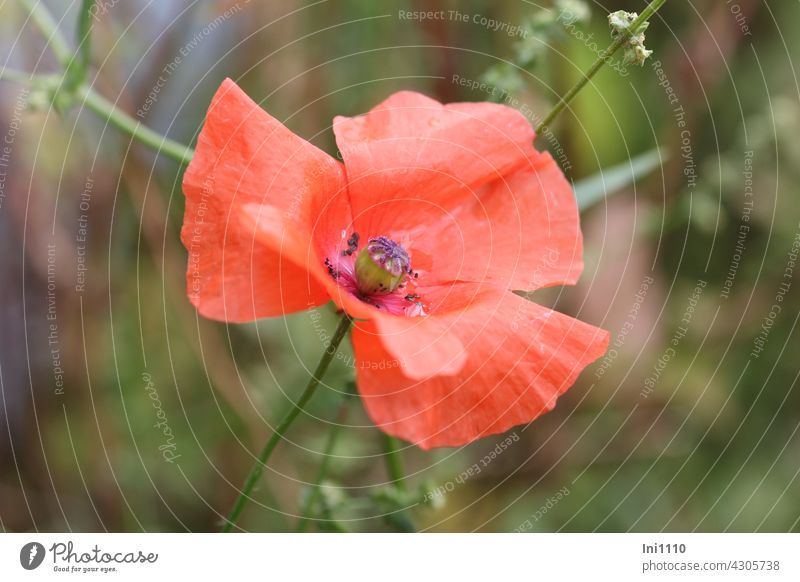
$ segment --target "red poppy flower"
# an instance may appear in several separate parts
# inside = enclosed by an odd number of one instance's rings
[[[227,79],[214,97],[183,185],[187,200],[182,238],[189,252],[187,280],[189,298],[203,316],[233,323],[297,312],[332,301],[357,320],[352,333],[359,391],[371,419],[386,432],[426,448],[461,445],[530,421],[554,407],[557,397],[572,385],[583,368],[606,352],[608,333],[512,294],[511,290],[575,283],[583,268],[579,219],[571,187],[550,155],[533,149],[534,132],[525,118],[514,109],[493,103],[443,104],[415,92],[398,92],[361,117],[335,117],[333,127],[344,165],[295,134],[253,102],[235,83]]]

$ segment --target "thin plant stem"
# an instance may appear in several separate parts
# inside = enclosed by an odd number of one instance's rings
[[[401,446],[399,441],[394,437],[384,434],[385,460],[388,474],[394,486],[398,491],[406,492],[405,476],[400,451]]]
[[[303,503],[299,513],[300,517],[297,524],[297,532],[304,532],[307,528],[310,522],[310,514],[321,493],[321,485],[328,473],[333,456],[333,452],[344,422],[347,416],[349,398],[352,393],[349,389],[343,396],[342,401],[333,424],[330,430],[321,462],[312,487]]]
[[[0,70],[0,80],[5,80],[14,82],[25,85],[29,85],[34,83],[32,82],[38,78],[24,72],[7,68]]]
[[[123,112],[87,85],[82,85],[77,88],[78,95],[82,97],[86,106],[119,130],[142,143],[184,165],[188,164],[194,156],[194,150],[180,143],[159,134]]]
[[[48,45],[61,65],[66,68],[73,59],[73,53],[64,37],[58,29],[58,25],[41,0],[21,0],[21,3],[28,12],[31,18],[46,39]]]
[[[35,86],[45,86],[56,93],[64,88],[71,89],[71,93],[83,99],[86,106],[112,125],[124,133],[159,152],[184,165],[190,162],[194,154],[194,150],[185,145],[161,135],[128,115],[98,93],[92,87],[81,80],[75,87],[69,87],[69,72],[74,68],[78,54],[71,51],[67,42],[59,30],[56,22],[43,3],[39,0],[19,0],[29,13],[32,19],[46,38],[49,46],[59,62],[65,69],[65,77],[60,79],[58,75],[29,75],[15,71],[0,70],[0,78]],[[86,51],[88,46],[89,25],[85,24],[80,49]],[[84,54],[80,57],[88,60],[88,54]],[[84,13],[82,21],[89,18]],[[87,62],[83,62],[83,67],[87,66]]]
[[[184,165],[188,164],[194,156],[194,150],[176,141],[166,137],[152,130],[129,116],[86,84],[82,84],[75,89],[76,95],[83,100],[85,106],[107,122],[132,138],[162,154]],[[57,91],[62,82],[57,75],[36,75],[32,76],[16,70],[5,69],[0,72],[0,80],[6,80],[34,87],[43,88],[53,91]]]
[[[259,480],[271,455],[285,433],[310,400],[319,385],[321,380],[328,368],[341,342],[352,324],[352,319],[347,314],[343,314],[330,343],[317,366],[315,371],[303,393],[279,424],[263,448],[256,462],[251,469],[222,529],[224,533],[231,532],[248,501],[253,489]]]
[[[567,92],[537,126],[535,130],[537,135],[550,125],[555,118],[565,109],[570,102],[623,45],[641,26],[645,22],[659,10],[666,0],[653,0],[631,24],[624,33],[619,35],[601,54],[579,81]]]
[[[401,444],[399,440],[394,437],[384,434],[384,444],[385,454],[384,456],[389,477],[398,497],[404,498],[407,488],[401,454]],[[416,526],[408,511],[405,510],[401,511],[392,511],[384,515],[384,520],[395,529],[402,532],[412,532],[416,531]]]

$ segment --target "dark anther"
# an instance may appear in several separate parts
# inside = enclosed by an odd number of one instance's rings
[[[348,248],[342,252],[342,256],[350,256],[355,253],[358,247],[360,236],[356,231],[351,236],[347,241]]]
[[[333,266],[329,258],[325,258],[324,263],[329,273],[332,278],[337,279],[338,277],[338,272]]]

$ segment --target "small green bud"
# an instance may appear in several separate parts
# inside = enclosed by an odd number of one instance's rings
[[[628,28],[638,16],[638,13],[631,13],[621,10],[608,14],[608,19],[609,25],[612,31],[612,36],[615,37],[621,33],[627,31]]]
[[[645,38],[644,32],[650,24],[646,21],[637,27],[627,39],[623,45],[624,51],[623,59],[625,64],[634,64],[643,65],[645,60],[653,53],[644,46]],[[620,10],[609,14],[608,19],[612,37],[615,38],[622,34],[628,34],[630,27],[638,17],[637,13],[632,13]]]
[[[27,106],[30,111],[37,112],[46,111],[52,104],[52,92],[45,89],[33,89],[30,93],[27,99]]]
[[[646,49],[643,45],[639,44],[640,45],[635,45],[631,48],[626,49],[624,59],[626,63],[634,63],[642,65],[647,58],[652,55],[652,50]]]

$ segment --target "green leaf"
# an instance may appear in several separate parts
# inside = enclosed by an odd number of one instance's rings
[[[634,157],[623,163],[604,169],[593,175],[573,183],[573,187],[577,201],[579,210],[583,212],[595,204],[643,178],[659,167],[668,159],[668,155],[660,148],[656,148]]]

